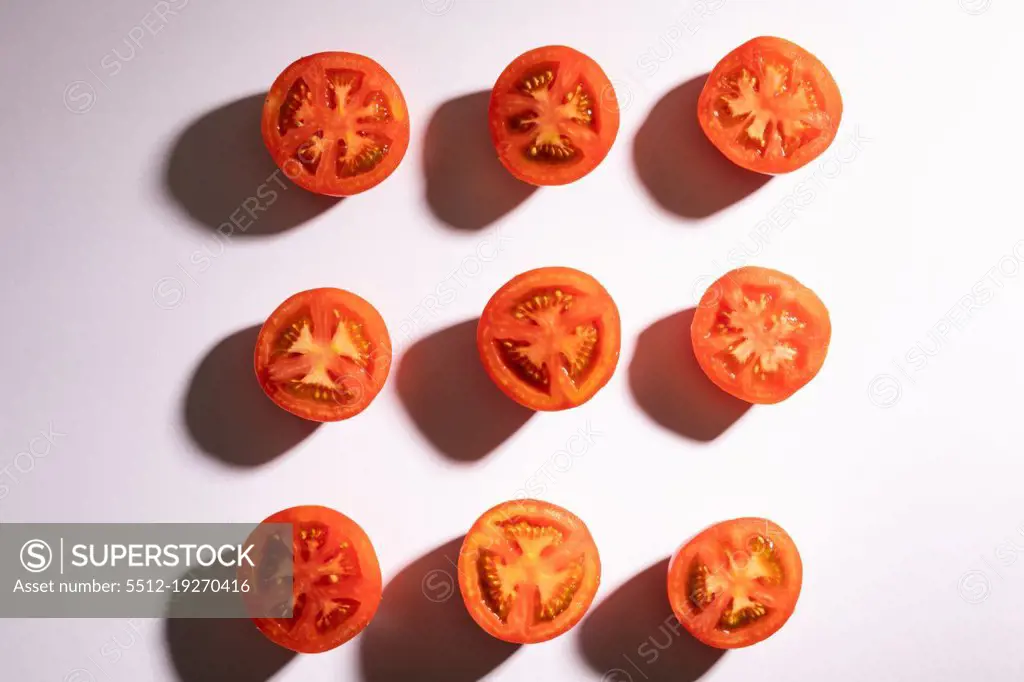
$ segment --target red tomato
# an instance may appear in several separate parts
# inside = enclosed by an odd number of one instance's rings
[[[590,275],[570,268],[546,267],[523,273],[507,283],[490,299],[481,316],[477,338],[478,348],[487,373],[503,392],[524,406],[536,410],[562,410],[580,405],[592,398],[610,379],[617,365],[620,347],[620,322],[617,308],[607,291]]]
[[[672,608],[679,622],[697,639],[710,646],[723,649],[745,647],[766,639],[782,627],[794,611],[802,584],[802,563],[796,547],[789,535],[773,522],[760,518],[744,518],[719,523],[705,530],[683,546],[670,561],[668,575],[668,593]]]
[[[705,133],[714,145],[733,162],[747,169],[764,174],[779,174],[796,170],[818,157],[834,141],[844,108],[838,87],[828,70],[815,56],[791,42],[775,37],[758,37],[738,47],[721,60],[710,75],[698,101],[698,119]]]
[[[262,123],[263,139],[275,162],[297,185],[316,193],[335,196],[350,196],[374,187],[388,177],[399,165],[408,147],[410,131],[407,107],[399,87],[385,69],[367,56],[343,52],[325,52],[302,58],[293,63],[280,74],[269,91],[263,108]]]
[[[520,56],[505,69],[493,88],[490,106],[490,125],[492,137],[500,160],[516,178],[534,185],[562,185],[580,179],[599,165],[613,145],[619,126],[619,108],[611,82],[596,62],[576,50],[561,46],[549,46],[532,50]]]
[[[382,592],[382,579],[377,557],[371,542],[361,527],[348,517],[332,509],[320,506],[299,506],[279,511],[265,520],[263,524],[292,524],[291,538],[267,535],[258,529],[249,540],[254,543],[254,567],[242,570],[239,577],[253,586],[253,599],[261,588],[273,589],[273,583],[280,579],[275,559],[290,555],[292,563],[292,613],[290,617],[252,619],[257,628],[274,643],[299,653],[318,653],[332,649],[352,639],[370,623],[380,603]]]
[[[255,351],[255,372],[263,390],[280,407],[302,418],[323,422],[347,419],[363,411],[381,390],[391,369],[390,339],[384,322],[372,305],[353,293],[333,288],[322,288],[301,292],[289,298],[272,313],[260,331]]]
[[[584,523],[569,511],[548,503],[534,500],[513,500],[494,507],[479,518],[467,534],[459,556],[458,566],[460,589],[469,613],[484,630],[496,638],[513,643],[535,643],[551,639],[569,630],[580,621],[592,603],[600,582],[600,561],[596,545]]]
[[[694,353],[701,368],[716,385],[737,398],[753,403],[771,404],[786,399],[814,378],[823,365],[830,341],[831,327],[828,311],[815,293],[784,273],[760,267],[744,267],[728,273],[711,285],[703,296],[692,321],[691,336]]]

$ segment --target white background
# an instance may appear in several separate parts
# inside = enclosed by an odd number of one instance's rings
[[[1024,9],[1017,0],[774,0],[353,1],[173,0],[176,15],[155,20],[153,0],[7,0],[0,11],[3,153],[0,160],[4,384],[0,438],[3,522],[257,521],[290,504],[326,503],[357,519],[374,539],[388,586],[379,616],[361,637],[327,655],[284,657],[241,624],[176,621],[0,621],[0,678],[13,681],[262,680],[679,680],[1020,680],[1024,670],[1020,641],[1024,584],[1024,470],[1018,385],[1024,375],[1024,278],[1022,268],[1020,31]],[[289,189],[248,231],[220,241],[214,231],[274,170],[257,133],[260,98],[277,74],[296,57],[326,49],[370,54],[394,74],[410,105],[414,138],[403,164],[383,186],[336,204]],[[455,542],[482,511],[525,490],[575,511],[588,523],[602,552],[604,582],[588,621],[558,640],[515,650],[495,645],[471,625],[450,585]],[[577,410],[528,418],[486,384],[476,364],[470,324],[499,285],[523,270],[558,263],[594,274],[613,294],[622,313],[623,345],[618,374],[594,400]],[[820,56],[841,86],[846,109],[838,139],[820,162],[762,185],[722,162],[695,131],[692,83],[735,46],[757,35],[784,35]],[[832,313],[833,345],[819,378],[783,405],[740,410],[703,381],[686,354],[685,314],[711,279],[744,262],[789,271],[817,292]],[[354,289],[380,309],[400,349],[391,379],[372,407],[356,419],[309,430],[265,401],[249,371],[254,328],[289,294],[318,285]],[[594,57],[614,80],[624,112],[618,140],[604,164],[575,185],[526,192],[500,172],[487,147],[482,96],[508,62],[530,47],[568,44]],[[805,582],[796,615],[775,637],[755,647],[714,657],[664,628],[663,563],[680,542],[712,522],[744,515],[768,516],[792,533],[804,558]],[[443,283],[458,294],[443,306],[433,298]],[[33,438],[52,427],[52,446]],[[585,449],[572,435],[592,431]]]

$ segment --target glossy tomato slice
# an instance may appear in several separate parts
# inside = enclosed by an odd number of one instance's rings
[[[802,584],[802,563],[796,547],[789,535],[773,522],[760,518],[743,518],[720,523],[707,529],[685,544],[670,560],[668,575],[668,590],[671,606],[679,622],[696,638],[709,646],[726,649],[748,646],[766,639],[782,627],[794,611]]]
[[[390,371],[391,357],[390,339],[384,322],[372,305],[353,293],[333,288],[322,288],[301,292],[288,299],[273,312],[260,330],[255,351],[255,371],[263,390],[279,406],[297,416],[314,421],[337,421],[354,416],[365,409],[381,390]]]
[[[562,185],[578,180],[597,167],[610,150],[619,128],[619,108],[611,82],[595,61],[574,49],[561,46],[549,46],[532,50],[520,56],[505,69],[494,86],[490,104],[490,129],[500,160],[515,177],[534,185]]]
[[[344,196],[357,194],[378,185],[397,168],[407,150],[410,132],[407,107],[399,87],[385,69],[367,56],[343,52],[324,52],[299,59],[278,76],[266,97],[262,118],[263,139],[274,160],[290,179],[305,189],[325,195]]]
[[[584,523],[569,511],[545,502],[533,500],[514,500],[496,506],[480,517],[467,534],[459,556],[458,566],[460,589],[471,616],[487,633],[505,641],[517,643],[535,643],[551,639],[567,631],[579,622],[592,603],[600,582],[600,561],[596,545]]]
[[[790,396],[814,378],[823,365],[830,341],[831,327],[828,311],[815,293],[785,273],[759,267],[744,267],[728,273],[711,285],[702,297],[692,321],[691,336],[694,353],[701,368],[716,385],[736,397],[752,403],[776,403]]]
[[[266,519],[262,524],[291,524],[291,537],[254,532],[253,567],[241,569],[239,577],[248,580],[253,589],[246,601],[258,598],[261,591],[272,591],[275,582],[281,580],[280,562],[283,556],[292,562],[291,616],[254,618],[255,626],[269,639],[282,647],[302,653],[317,653],[332,649],[352,639],[370,623],[380,603],[382,592],[382,579],[377,557],[371,542],[361,527],[348,517],[330,508],[319,506],[297,506],[280,511]]]
[[[610,379],[617,365],[620,347],[620,322],[617,308],[607,291],[590,275],[570,268],[546,267],[522,273],[504,285],[488,302],[479,321],[477,340],[479,351],[486,371],[502,391],[525,407],[536,410],[560,410],[578,406],[593,397]]]
[[[818,157],[834,140],[841,120],[843,105],[838,86],[827,69],[816,57],[794,43],[775,37],[760,37],[745,43],[728,54],[711,72],[698,102],[698,119],[706,135],[723,154],[735,163],[749,170],[766,174],[779,174],[796,170]]]

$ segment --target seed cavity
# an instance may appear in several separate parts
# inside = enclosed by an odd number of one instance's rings
[[[343,143],[339,150],[336,171],[339,178],[348,178],[360,175],[372,170],[384,160],[391,148],[391,140],[384,135],[365,131],[361,131]]]
[[[362,575],[358,560],[358,556],[350,541],[346,539],[340,542],[338,547],[329,554],[320,559],[320,574],[313,583],[320,586],[331,586],[343,580]]]
[[[289,617],[285,616],[274,618],[274,621],[284,629],[289,632],[293,631],[302,620],[308,601],[308,596],[304,593],[293,594],[291,606],[293,614]],[[286,614],[286,604],[282,608],[282,612]]]
[[[575,386],[585,379],[593,365],[593,358],[597,353],[599,341],[599,333],[597,327],[591,324],[577,326],[573,335],[568,339],[567,348],[560,353],[568,376]]]
[[[570,137],[563,134],[556,135],[541,135],[532,143],[526,147],[526,155],[534,160],[558,165],[576,161],[583,153],[574,146]]]
[[[322,633],[327,633],[340,627],[354,616],[360,605],[357,600],[345,598],[338,598],[324,601],[321,609],[317,614],[315,621],[315,628]]]
[[[558,71],[558,64],[554,62],[541,64],[520,79],[516,86],[522,93],[537,96],[541,93],[546,93],[552,85]]]
[[[369,93],[364,99],[363,108],[357,122],[361,123],[372,122],[386,122],[392,118],[392,113],[388,100],[382,91],[377,90]]]
[[[495,343],[504,364],[517,375],[519,379],[532,386],[543,393],[550,393],[550,376],[548,368],[536,351],[529,343],[512,339],[497,339]]]
[[[308,118],[313,101],[313,93],[303,78],[298,78],[291,86],[279,110],[278,117],[278,130],[280,135],[284,135],[291,129],[302,127]]]
[[[578,83],[574,90],[567,93],[564,99],[562,110],[567,117],[582,125],[590,125],[594,119],[594,114],[591,94],[584,89],[584,84]]]
[[[482,594],[489,609],[498,617],[501,622],[506,623],[519,589],[514,585],[511,590],[504,589],[500,568],[505,564],[497,553],[485,549],[480,551],[478,562],[478,570]]]
[[[760,603],[754,602],[750,602],[741,607],[736,607],[737,600],[733,599],[730,604],[722,614],[719,620],[718,625],[719,629],[728,630],[733,630],[748,625],[768,614],[768,608]]]
[[[312,174],[316,173],[326,147],[322,130],[317,130],[312,137],[298,147],[295,153],[295,157],[307,171]]]
[[[348,107],[352,106],[356,95],[362,87],[364,75],[361,71],[350,69],[329,69],[325,73],[327,83],[326,94],[326,106],[331,109],[337,109],[340,113],[344,114]]]
[[[536,129],[538,125],[538,113],[531,111],[526,111],[509,117],[508,122],[509,128],[514,131],[524,133],[532,131]]]
[[[543,593],[537,604],[535,615],[536,621],[552,621],[569,608],[584,579],[585,571],[585,556],[581,555],[575,560],[562,572],[563,578],[545,599]]]
[[[709,606],[720,593],[722,588],[718,585],[709,585],[710,568],[695,558],[690,569],[687,584],[687,595],[694,608],[698,611],[702,611]]]

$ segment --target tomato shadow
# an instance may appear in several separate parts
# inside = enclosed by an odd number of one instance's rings
[[[364,682],[405,682],[412,680],[427,682],[474,682],[484,677],[511,656],[520,647],[491,637],[472,620],[462,600],[457,577],[457,559],[463,540],[462,536],[438,547],[409,565],[386,585],[378,612],[360,638],[360,663]]]
[[[427,203],[434,215],[450,227],[461,230],[479,230],[491,224],[514,209],[529,197],[537,188],[513,177],[499,161],[488,128],[489,91],[482,91],[451,99],[443,104],[434,112],[426,131],[423,156]]]
[[[701,129],[697,119],[697,102],[709,74],[704,74],[689,81],[671,91],[656,103],[636,135],[633,148],[635,165],[642,182],[653,199],[664,209],[681,217],[693,219],[706,218],[738,202],[768,182],[770,177],[742,169],[725,158],[710,142]]]
[[[690,308],[657,321],[640,334],[629,370],[629,384],[637,404],[656,422],[665,428],[694,440],[708,442],[718,437],[745,414],[751,405],[724,392],[709,380],[697,363],[691,342],[690,329],[696,308]]]
[[[339,199],[315,194],[293,184],[275,164],[262,142],[261,121],[265,92],[242,98],[208,112],[191,123],[175,140],[165,164],[164,181],[166,191],[185,212],[199,224],[226,237],[264,236],[280,233],[308,221],[338,203]]]
[[[584,659],[591,668],[601,674],[606,682],[630,682],[634,680],[652,682],[693,682],[703,676],[723,655],[725,651],[706,646],[687,633],[672,613],[667,597],[668,559],[664,559],[635,576],[596,606],[582,624],[578,642]]]
[[[265,682],[271,679],[296,656],[295,652],[280,647],[267,640],[256,628],[250,618],[193,618],[196,611],[209,608],[206,597],[197,593],[193,599],[185,599],[180,595],[170,600],[164,625],[165,644],[178,679],[182,682]],[[235,577],[234,570],[212,567],[188,573],[188,578],[231,579]]]
[[[397,389],[403,405],[422,434],[446,457],[459,462],[477,461],[492,451],[524,425],[534,413],[505,396],[493,383],[482,366],[476,344],[477,318],[446,328],[416,342],[404,354],[397,370]]]
[[[254,325],[230,335],[214,346],[201,361],[193,374],[184,399],[182,419],[192,440],[206,453],[226,464],[241,467],[254,467],[268,462],[288,451],[313,433],[320,424],[296,417],[277,407],[263,392],[254,374],[253,355],[261,325]]]

